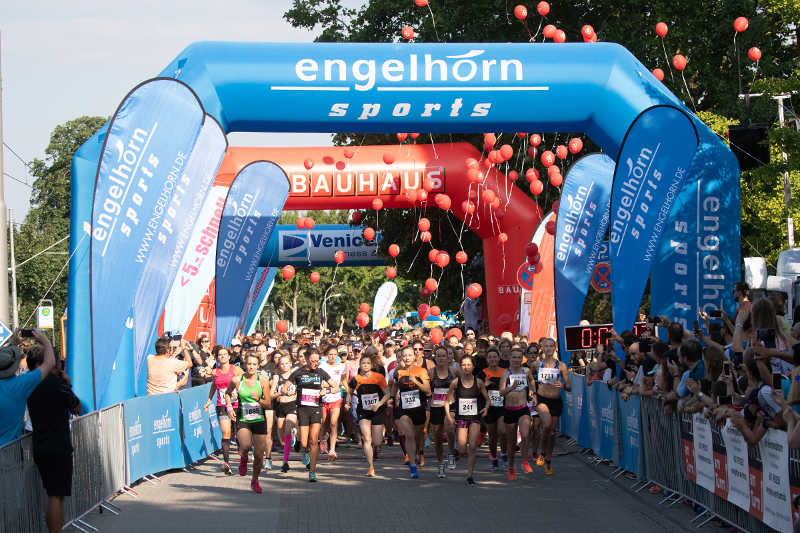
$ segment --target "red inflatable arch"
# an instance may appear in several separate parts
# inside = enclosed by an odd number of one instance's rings
[[[485,293],[491,332],[518,331],[520,288],[517,281],[517,270],[525,260],[524,247],[530,240],[542,216],[538,205],[500,172],[492,168],[480,188],[480,193],[487,189],[493,190],[502,203],[494,211],[493,224],[488,204],[480,197],[478,185],[468,181],[465,161],[469,158],[480,159],[481,154],[468,142],[437,145],[422,144],[406,145],[347,147],[314,147],[276,148],[230,147],[217,174],[216,184],[229,185],[240,170],[251,162],[261,160],[272,161],[283,168],[291,182],[290,195],[285,205],[285,210],[328,209],[371,209],[373,198],[382,198],[384,208],[409,208],[413,205],[407,193],[422,190],[424,180],[431,177],[434,188],[426,200],[435,209],[434,194],[441,193],[450,196],[452,212],[483,240],[483,252],[485,264]],[[474,215],[466,214],[461,204],[471,195],[476,208]],[[497,236],[502,232],[509,237],[502,245]],[[309,170],[306,163],[314,163]]]

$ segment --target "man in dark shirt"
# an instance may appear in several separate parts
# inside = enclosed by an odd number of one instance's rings
[[[64,497],[71,495],[72,473],[72,447],[69,423],[70,413],[78,414],[80,410],[80,402],[73,392],[67,375],[57,366],[47,375],[29,397],[27,403],[33,430],[33,456],[48,496],[46,520],[49,533],[62,531],[64,515]],[[36,345],[28,349],[26,356],[27,365],[32,372],[44,362],[47,350],[52,348]]]

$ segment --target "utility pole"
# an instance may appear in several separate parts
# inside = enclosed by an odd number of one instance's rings
[[[7,217],[4,193],[3,155],[2,144],[3,137],[2,130],[2,80],[2,36],[0,33],[0,230],[0,269],[0,319],[3,323],[8,324],[9,312],[8,269],[7,234],[5,230],[7,224],[6,215]]]
[[[789,248],[794,248],[794,232],[793,219],[790,215],[789,207],[791,200],[791,194],[789,178],[789,172],[786,170],[783,174],[784,196],[784,200],[787,216],[787,226],[788,244]],[[788,93],[772,97],[778,102],[778,110],[779,122],[781,127],[785,127],[784,101],[791,97]],[[782,158],[784,165],[787,161],[787,155],[782,146]]]
[[[16,330],[19,326],[18,313],[17,290],[16,275],[15,249],[14,244],[14,222],[13,209],[8,209],[9,229],[9,241],[10,263],[9,269],[11,274],[11,299],[12,321],[12,329]]]

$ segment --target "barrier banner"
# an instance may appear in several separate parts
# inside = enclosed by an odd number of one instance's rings
[[[600,437],[600,448],[595,450],[599,456],[603,457],[610,460],[616,464],[620,462],[618,443],[617,420],[617,392],[613,390],[609,390],[607,386],[592,387],[596,395],[595,402],[595,409],[600,411],[600,423],[599,427]]]
[[[209,418],[203,409],[209,393],[211,385],[207,384],[201,386],[193,387],[182,391],[178,394],[180,399],[182,414],[183,453],[188,465],[206,458],[217,449],[213,438]]]
[[[587,447],[591,448],[597,455],[601,455],[602,443],[602,432],[600,422],[600,407],[598,402],[601,389],[607,389],[605,384],[599,383],[595,383],[589,388],[587,388],[586,405],[584,416],[587,421],[589,436],[589,444]]]
[[[565,348],[564,328],[579,324],[585,300],[609,220],[608,209],[615,164],[611,158],[604,154],[590,154],[578,160],[571,168],[565,178],[556,225],[554,261],[553,267],[559,353],[562,361],[569,364],[570,354]]]
[[[386,325],[381,325],[381,321],[387,318],[398,293],[398,288],[396,284],[392,282],[384,282],[379,288],[375,296],[372,309],[373,319],[373,329],[376,330],[382,327],[386,327]]]
[[[206,115],[196,96],[189,87],[175,80],[159,78],[142,83],[130,92],[120,105],[110,123],[97,169],[91,220],[90,271],[92,362],[94,377],[94,402],[106,390],[129,313],[134,303],[134,297],[155,244],[164,235],[161,229],[162,219],[176,190],[176,180],[182,174]],[[133,389],[133,376],[129,376],[130,388]]]
[[[725,446],[728,491],[727,489],[727,500],[746,511],[750,510],[750,501],[748,455],[748,445],[738,430],[728,418],[722,430],[722,434]]]
[[[191,152],[181,170],[175,169],[167,177],[162,190],[173,189],[169,203],[159,204],[159,215],[152,218],[149,223],[156,235],[152,248],[134,299],[134,337],[133,354],[135,374],[137,381],[157,331],[158,321],[180,267],[184,274],[195,271],[198,265],[180,265],[190,238],[227,147],[227,139],[220,125],[208,114]]]
[[[248,334],[251,315],[255,309],[261,310],[271,289],[277,270],[273,268],[265,267],[258,267],[255,275],[248,292],[240,315],[236,330]]]
[[[762,485],[763,495],[763,522],[779,531],[792,532],[792,513],[788,466],[789,462],[788,441],[786,432],[770,428],[758,444],[761,452],[763,471]]]
[[[790,449],[789,462],[789,477],[791,500],[793,502],[797,496],[800,496],[800,449]],[[792,506],[792,519],[795,524],[800,520],[800,510],[793,505]]]
[[[126,400],[123,404],[127,436],[128,478],[132,483],[146,475],[174,468],[181,468],[185,466],[181,443],[180,425],[180,401],[177,393],[153,395]]]
[[[701,310],[722,309],[732,316],[734,309],[733,284],[740,279],[740,188],[738,162],[729,149],[719,143],[714,134],[702,128],[700,132],[701,142],[680,192],[676,197],[659,249],[658,256],[652,267],[651,286],[651,316],[665,316],[691,329]]]
[[[229,187],[215,184],[207,195],[183,256],[179,273],[173,283],[164,308],[163,330],[185,335],[199,306],[214,277],[215,271],[214,264],[219,227]]]
[[[578,443],[580,447],[593,449],[592,432],[592,421],[597,419],[589,417],[594,415],[594,411],[590,412],[590,404],[592,404],[592,392],[595,387],[606,386],[601,382],[595,381],[588,385],[584,380],[584,389],[585,393],[580,406],[580,415],[578,437]]]
[[[656,257],[662,234],[669,221],[669,216],[676,197],[680,190],[698,144],[698,136],[694,125],[688,115],[673,106],[654,106],[642,112],[629,128],[617,159],[611,202],[610,227],[610,252],[612,283],[612,313],[616,331],[630,330],[633,326],[652,265]]]
[[[562,414],[559,420],[560,427],[560,431],[565,434],[576,440],[578,439],[580,428],[582,409],[582,400],[586,390],[585,381],[585,377],[578,374],[570,374],[571,391],[566,391],[562,389],[562,399],[564,407]]]
[[[750,506],[748,512],[763,522],[763,477],[762,460],[759,446],[752,446],[748,445],[748,457],[749,479]]]
[[[215,404],[213,401],[207,412],[207,418],[209,422],[210,430],[209,435],[210,437],[211,449],[215,451],[222,449],[222,434],[217,413],[214,406]]]
[[[714,487],[714,493],[718,496],[724,499],[728,499],[728,492],[727,459],[725,444],[723,435],[724,427],[712,423],[711,428],[713,444],[713,459],[715,486]]]
[[[265,247],[289,193],[289,182],[283,170],[275,164],[264,161],[258,161],[248,165],[236,176],[226,198],[217,246],[215,286],[216,340],[218,344],[228,345],[234,336],[248,292],[254,279]]]
[[[713,441],[710,423],[708,419],[701,413],[694,413],[692,416],[693,432],[694,460],[696,479],[696,483],[710,492],[715,492],[715,475],[713,449]]]
[[[693,438],[693,420],[692,415],[680,412],[680,426],[682,454],[685,477],[691,481],[696,483],[696,473]]]
[[[617,393],[618,395],[617,404],[619,408],[621,449],[621,458],[618,466],[639,476],[639,463],[641,444],[641,398],[637,395],[632,395],[627,402],[620,398],[621,394]]]
[[[274,285],[274,279],[277,273],[277,269],[271,268],[259,267],[259,271],[264,271],[259,274],[258,279],[262,281],[257,285],[258,291],[253,304],[243,326],[246,335],[251,335],[255,330],[264,307]]]
[[[306,267],[310,265],[335,267],[334,254],[337,250],[345,251],[347,264],[353,266],[377,266],[386,264],[386,259],[377,254],[378,246],[383,237],[383,232],[377,231],[373,241],[367,241],[363,236],[364,226],[352,226],[348,224],[319,224],[310,229],[299,229],[294,225],[277,225],[264,251],[262,266],[282,266],[288,264],[298,267]]]

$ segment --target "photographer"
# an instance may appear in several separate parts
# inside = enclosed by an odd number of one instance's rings
[[[17,375],[17,371],[24,356],[18,345],[22,342],[19,331],[14,332],[6,346],[0,347],[0,446],[19,438],[22,432],[24,415],[27,400],[34,390],[50,372],[55,365],[55,359],[50,341],[40,332],[36,330],[23,330],[23,332],[30,335],[45,347],[43,361],[38,368],[25,374]]]
[[[72,391],[69,379],[65,373],[56,366],[49,372],[43,375],[43,379],[30,396],[27,402],[29,413],[33,428],[33,457],[48,497],[46,520],[49,532],[61,532],[64,518],[64,497],[71,495],[72,475],[72,447],[69,422],[70,414],[78,414],[80,410],[80,401]],[[52,347],[43,343],[34,345],[27,349],[26,362],[31,372],[43,368],[45,360],[53,358]]]
[[[158,339],[155,344],[156,354],[147,356],[148,375],[147,380],[147,395],[176,392],[187,380],[189,376],[185,373],[192,367],[191,357],[184,360],[177,359],[177,356],[185,346],[185,341],[171,340],[165,336]]]

